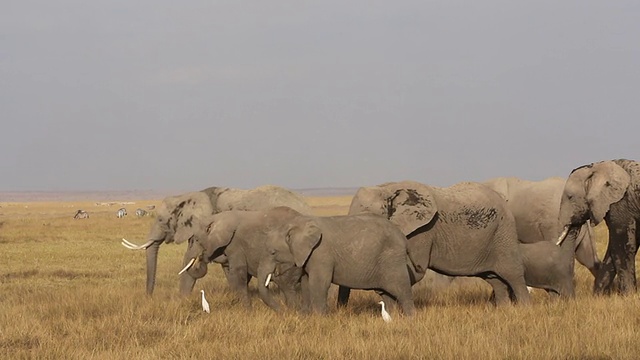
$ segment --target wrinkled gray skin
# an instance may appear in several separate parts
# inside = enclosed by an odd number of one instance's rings
[[[483,278],[494,288],[496,305],[502,305],[510,302],[529,303],[530,299],[525,283],[523,265],[513,216],[500,195],[483,185],[466,182],[446,188],[433,187],[411,181],[403,181],[359,189],[352,201],[349,214],[369,212],[385,216],[400,229],[407,237],[409,255],[416,266],[412,275],[412,283],[419,281],[428,269],[450,276],[471,276]],[[350,292],[347,287],[340,287],[339,303],[346,304]]]
[[[184,258],[186,266],[192,259],[196,260],[181,277],[180,287],[181,293],[188,294],[193,290],[196,280],[206,275],[209,262],[226,262],[228,267],[228,279],[230,286],[240,297],[245,306],[250,307],[251,303],[247,285],[252,276],[257,277],[261,261],[267,257],[267,249],[266,244],[269,234],[301,214],[287,207],[279,207],[268,210],[254,211],[227,211],[196,221],[191,229],[189,244]],[[291,307],[298,307],[297,297],[302,269],[290,264],[279,264],[272,279],[284,293],[287,305]],[[264,303],[276,311],[280,309],[280,305],[270,294],[267,288],[262,285],[259,292],[260,296]],[[264,284],[267,275],[259,280]]]
[[[637,291],[635,268],[635,259],[640,241],[640,236],[636,230],[636,225],[640,220],[640,163],[630,160],[620,159],[594,163],[574,169],[569,176],[563,191],[560,208],[559,221],[572,231],[589,220],[598,225],[604,218],[609,230],[609,241],[606,253],[601,266],[597,273],[594,285],[594,294],[610,293],[613,289],[614,279],[617,279],[619,291],[624,294]],[[575,236],[574,230],[567,237]]]
[[[566,180],[559,177],[554,177],[539,181],[530,181],[512,177],[503,177],[488,180],[482,183],[499,193],[507,202],[507,206],[514,216],[519,240],[524,243],[533,243],[541,241],[556,242],[564,224],[560,224],[558,219],[561,199]],[[575,242],[575,258],[595,276],[600,265],[595,246],[595,235],[588,222],[581,226]],[[556,254],[552,256],[574,265],[573,256],[559,256]],[[543,245],[543,247],[553,250],[550,246]],[[564,263],[562,268],[568,268]],[[529,287],[534,285],[527,283]],[[544,262],[545,258],[539,261]]]
[[[302,196],[280,187],[268,185],[249,190],[233,189],[229,188],[211,187],[204,190],[165,198],[156,210],[156,220],[150,229],[147,240],[152,243],[146,248],[147,266],[147,275],[146,290],[148,294],[152,294],[154,289],[158,252],[160,244],[173,242],[179,244],[188,240],[189,229],[196,218],[202,218],[228,210],[262,210],[280,206],[287,206],[303,214],[311,214],[311,209],[306,203]],[[226,266],[223,261],[223,268],[227,274]]]
[[[259,286],[264,287],[262,280],[279,265],[293,263],[304,270],[302,281],[302,291],[305,304],[309,304],[313,312],[324,314],[327,310],[327,299],[329,287],[332,283],[356,289],[375,290],[386,302],[397,301],[405,315],[412,316],[415,311],[412,295],[410,273],[408,268],[413,266],[408,256],[405,236],[390,222],[382,216],[370,214],[363,214],[354,216],[340,216],[324,217],[300,216],[294,219],[281,232],[274,232],[267,244],[269,256],[262,271],[266,273],[259,276]]]

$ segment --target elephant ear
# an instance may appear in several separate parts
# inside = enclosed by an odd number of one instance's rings
[[[210,218],[213,211],[210,201],[204,193],[198,192],[194,192],[181,197],[170,213],[170,224],[171,222],[174,230],[173,239],[175,243],[179,244],[188,240],[198,232],[198,228],[205,219]]]
[[[425,186],[415,186],[398,189],[394,192],[388,200],[388,218],[397,226],[401,229],[405,236],[409,236],[414,231],[430,222],[437,212],[437,205],[431,191]]]
[[[593,221],[596,225],[600,223],[606,215],[610,208],[611,204],[618,202],[623,198],[630,184],[631,179],[629,174],[620,166],[610,161],[594,164],[592,174],[585,180],[586,197],[590,208]]]
[[[286,236],[287,243],[294,259],[296,266],[303,267],[314,249],[320,241],[322,236],[322,231],[311,219],[302,225],[295,225],[290,228]]]
[[[228,218],[228,216],[215,216],[212,222],[207,226],[205,226],[207,237],[206,244],[202,245],[208,248],[210,243],[212,254],[228,246],[234,237],[237,226],[235,222]],[[218,215],[226,215],[231,213],[222,213]]]

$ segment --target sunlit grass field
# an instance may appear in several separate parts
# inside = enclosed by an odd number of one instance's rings
[[[592,277],[582,266],[576,265],[577,298],[567,301],[550,299],[544,291],[534,291],[532,305],[495,308],[488,302],[490,288],[481,281],[462,280],[444,289],[428,279],[413,287],[418,312],[414,318],[404,318],[395,312],[391,323],[382,322],[377,297],[373,292],[354,291],[347,309],[335,309],[336,290],[331,289],[329,316],[298,315],[292,311],[277,315],[259,300],[253,279],[250,286],[254,295],[252,310],[247,310],[234,300],[218,265],[210,265],[208,275],[196,283],[196,290],[205,289],[211,308],[211,314],[201,312],[199,290],[187,298],[178,297],[178,277],[185,245],[164,244],[160,250],[156,288],[152,298],[145,294],[145,252],[126,249],[119,244],[122,237],[137,243],[143,243],[153,217],[136,218],[135,208],[160,204],[159,200],[126,205],[129,215],[119,220],[114,214],[121,205],[99,206],[92,202],[22,203],[0,203],[0,359],[158,359],[163,358],[258,359],[419,359],[640,359],[640,296],[593,297],[591,293]],[[308,198],[318,215],[344,214],[348,210],[350,196]],[[606,246],[606,227],[596,228],[601,257]],[[72,219],[77,208],[87,210],[92,217],[82,220]]]

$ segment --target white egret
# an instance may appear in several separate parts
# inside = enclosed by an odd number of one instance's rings
[[[202,307],[204,312],[210,313],[210,309],[209,304],[207,301],[205,297],[204,290],[201,290],[202,298]]]
[[[389,322],[392,320],[390,315],[386,310],[384,301],[380,301],[379,303],[381,306],[381,311],[382,317],[385,322]]]

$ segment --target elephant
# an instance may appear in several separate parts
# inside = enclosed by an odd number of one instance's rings
[[[540,241],[532,243],[520,243],[519,246],[521,255],[523,260],[525,281],[527,286],[546,290],[551,296],[559,296],[565,298],[571,298],[575,296],[574,273],[574,250],[572,245],[568,243],[558,246],[553,242],[549,241]]]
[[[412,270],[412,285],[422,279],[428,268],[445,275],[480,277],[489,283],[494,290],[496,306],[511,302],[529,304],[530,298],[525,283],[523,262],[521,257],[514,218],[501,197],[489,188],[478,183],[464,182],[445,188],[430,186],[413,181],[403,181],[386,183],[376,186],[359,188],[350,204],[349,215],[367,212],[385,216],[400,229],[406,237],[409,254],[415,266]],[[346,285],[339,289],[339,304],[346,304],[350,291]]]
[[[502,177],[488,180],[482,183],[498,193],[506,200],[508,209],[514,214],[519,240],[524,243],[533,243],[541,241],[555,242],[562,229],[558,218],[562,193],[565,185],[566,179],[559,177],[553,177],[538,181],[531,181],[513,177]],[[588,220],[580,229],[576,240],[574,244],[575,258],[595,276],[600,265],[595,245],[595,235]],[[573,264],[573,257],[563,256],[561,258]],[[539,248],[547,248],[556,252],[557,250],[545,245]]]
[[[559,219],[562,229],[557,242],[562,243],[565,239],[577,236],[576,228],[591,220],[595,225],[604,220],[609,230],[609,241],[605,255],[594,282],[594,294],[612,293],[615,279],[619,292],[625,294],[637,291],[635,268],[635,259],[640,241],[640,236],[635,228],[640,219],[640,162],[624,159],[618,159],[593,163],[576,168],[570,174],[564,187],[560,204]]]
[[[147,237],[148,241],[142,245],[136,245],[123,239],[122,245],[133,250],[146,250],[146,266],[147,270],[146,291],[149,296],[154,292],[158,252],[160,244],[173,242],[180,244],[188,240],[189,229],[193,224],[194,219],[201,218],[228,210],[261,210],[281,206],[287,206],[303,214],[311,214],[312,210],[301,195],[277,186],[267,185],[250,190],[218,187],[211,187],[203,190],[165,198],[156,210],[156,220],[152,225]],[[222,265],[226,275],[228,270],[223,260]]]
[[[304,271],[301,282],[304,303],[315,313],[325,314],[327,310],[327,297],[331,283],[352,288],[374,290],[384,298],[385,302],[396,301],[406,316],[414,316],[415,310],[412,295],[410,273],[408,267],[412,266],[408,255],[406,238],[399,229],[384,217],[373,214],[361,214],[324,217],[305,216],[301,215],[294,218],[278,231],[274,231],[267,242],[268,257],[259,273],[259,287],[266,287],[270,276],[280,265],[293,263]]]
[[[184,267],[181,272],[180,291],[184,294],[190,294],[195,284],[196,280],[205,276],[210,262],[226,262],[228,266],[228,278],[230,287],[238,294],[246,307],[250,307],[251,303],[247,285],[252,276],[257,277],[261,261],[267,257],[266,241],[270,233],[290,220],[300,215],[300,213],[288,207],[277,207],[268,210],[248,211],[231,210],[219,213],[202,219],[194,220],[192,227],[186,227],[190,240],[184,257],[185,261]],[[284,293],[287,305],[297,307],[297,300],[302,269],[290,264],[282,264],[277,267],[273,280]],[[276,311],[280,310],[279,303],[269,295],[266,287],[259,287],[259,294],[264,303]],[[264,283],[266,276],[260,280]]]

